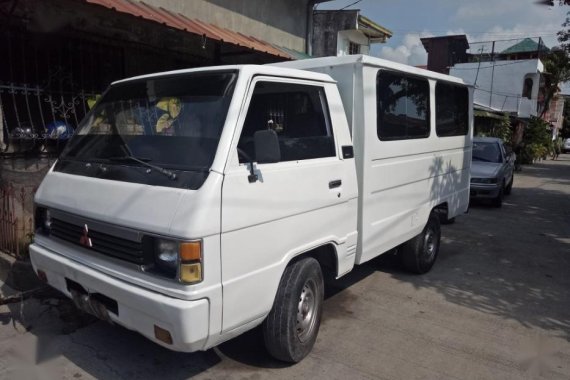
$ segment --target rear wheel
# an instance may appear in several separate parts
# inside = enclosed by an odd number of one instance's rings
[[[275,358],[282,361],[296,363],[308,355],[315,343],[320,325],[324,293],[323,275],[319,263],[313,258],[305,258],[288,265],[282,277],[273,307],[263,324],[264,341],[268,352]]]
[[[439,250],[441,235],[441,231],[439,219],[433,212],[430,216],[426,225],[421,233],[402,245],[400,252],[403,266],[407,270],[414,273],[421,274],[428,272],[432,267],[436,260]]]

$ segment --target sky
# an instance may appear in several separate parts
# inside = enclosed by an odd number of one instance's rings
[[[346,9],[360,9],[362,15],[391,30],[394,35],[387,43],[373,45],[371,55],[411,65],[427,64],[427,55],[420,41],[420,37],[426,37],[459,34],[466,34],[472,51],[491,50],[490,44],[477,44],[482,41],[503,40],[496,43],[496,50],[501,50],[515,44],[525,37],[541,37],[547,47],[557,46],[556,32],[560,30],[570,6],[559,6],[551,7],[536,5],[534,0],[370,0],[363,0]],[[336,0],[318,5],[318,9],[340,9],[355,2],[355,0]]]

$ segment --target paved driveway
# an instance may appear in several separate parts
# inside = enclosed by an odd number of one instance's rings
[[[297,366],[284,366],[270,359],[261,347],[259,332],[253,331],[206,353],[186,354],[170,352],[125,329],[81,317],[64,301],[31,299],[22,304],[0,307],[0,378],[62,378],[78,379],[97,378],[181,379],[193,377],[200,379],[370,379],[570,379],[570,155],[561,155],[558,161],[550,161],[524,168],[516,177],[512,195],[507,197],[502,210],[477,204],[453,225],[444,227],[440,256],[432,272],[423,276],[413,276],[401,271],[393,260],[385,258],[360,267],[328,290],[323,322],[317,344],[309,357]],[[29,332],[22,330],[20,315],[24,315]],[[18,330],[14,330],[12,316],[16,316]],[[43,362],[38,366],[29,365],[36,360]]]

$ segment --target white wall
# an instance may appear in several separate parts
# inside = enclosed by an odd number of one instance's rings
[[[361,45],[360,54],[369,54],[370,48],[370,44],[369,40],[361,31],[355,30],[346,30],[338,32],[337,45],[337,56],[344,56],[349,54],[349,43],[352,42]]]
[[[516,113],[519,117],[526,118],[537,115],[537,101],[540,78],[540,74],[544,69],[542,62],[536,58],[531,60],[503,61],[495,61],[493,71],[493,62],[469,63],[455,64],[450,71],[450,75],[461,78],[468,83],[475,85],[474,104],[498,111],[511,112]],[[533,85],[531,99],[522,96],[524,80],[527,76],[533,79]]]

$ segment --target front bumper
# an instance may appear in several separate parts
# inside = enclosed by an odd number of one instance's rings
[[[499,184],[473,184],[473,182],[470,186],[470,198],[485,199],[492,199],[496,198],[499,194],[500,188]]]
[[[30,257],[35,271],[41,270],[45,273],[49,284],[70,298],[73,298],[68,283],[73,282],[80,285],[90,294],[99,294],[116,302],[116,312],[108,310],[108,315],[110,320],[127,328],[138,332],[153,341],[165,347],[176,351],[191,352],[204,349],[209,333],[209,301],[205,299],[188,301],[170,297],[135,286],[85,266],[36,244],[31,244],[30,249]],[[168,331],[172,338],[172,344],[167,344],[155,337],[155,326]]]

